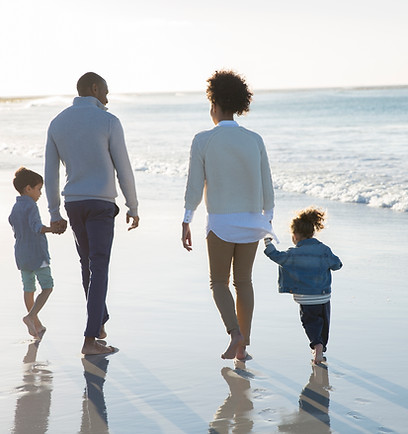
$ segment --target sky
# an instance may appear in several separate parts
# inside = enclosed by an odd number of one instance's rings
[[[200,1],[188,0],[0,0],[0,97],[33,95],[74,94],[77,79],[85,72],[94,71],[106,78],[111,93],[204,91],[207,79],[216,69],[231,69],[244,75],[253,89],[268,89],[408,85],[408,0],[217,0]]]

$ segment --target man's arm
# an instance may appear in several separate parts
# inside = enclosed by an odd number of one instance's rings
[[[125,204],[128,208],[128,211],[126,215],[126,222],[129,223],[131,218],[133,220],[128,230],[131,230],[137,227],[139,223],[138,208],[138,203],[134,176],[125,142],[124,134],[122,126],[119,120],[116,117],[112,122],[110,142],[110,152],[117,175],[120,188],[126,200]]]
[[[45,160],[44,183],[48,202],[48,206],[51,217],[51,222],[62,220],[60,212],[60,202],[59,175],[60,157],[55,143],[49,130],[48,133],[45,152]]]
[[[60,157],[55,143],[49,130],[48,132],[45,155],[45,170],[44,181],[49,210],[51,218],[50,231],[57,234],[61,234],[64,233],[67,227],[67,221],[61,217],[60,210],[60,192],[59,185],[60,181],[59,177]]]

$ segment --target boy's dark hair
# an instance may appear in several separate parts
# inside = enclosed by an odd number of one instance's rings
[[[234,114],[241,115],[249,111],[249,107],[253,96],[252,92],[249,90],[244,78],[230,70],[220,70],[222,71],[217,71],[207,80],[208,84],[206,92],[207,97],[212,104],[218,104],[224,112],[231,112]]]
[[[105,81],[101,76],[93,72],[88,72],[86,73],[80,77],[77,83],[77,90],[79,95],[82,96],[87,96],[87,95],[92,87],[93,83],[99,85]]]
[[[13,184],[17,191],[21,194],[23,194],[25,187],[29,186],[33,188],[39,184],[43,184],[43,177],[39,174],[24,167],[21,167],[15,172],[15,176],[13,180]]]
[[[306,209],[299,212],[296,217],[292,220],[291,225],[291,229],[292,233],[297,233],[302,236],[306,238],[310,238],[314,236],[315,231],[319,231],[324,228],[325,212],[322,210],[315,208],[311,207]]]

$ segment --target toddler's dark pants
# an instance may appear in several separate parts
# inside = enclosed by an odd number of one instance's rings
[[[329,336],[330,316],[330,301],[324,304],[314,305],[300,305],[300,319],[310,342],[310,346],[312,349],[319,343],[323,345],[323,351],[326,351]]]

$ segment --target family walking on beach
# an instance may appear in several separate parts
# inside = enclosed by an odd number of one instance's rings
[[[233,71],[217,71],[208,79],[207,96],[211,104],[210,115],[215,127],[197,134],[192,141],[188,178],[185,195],[185,213],[182,225],[182,244],[187,251],[192,251],[191,220],[204,195],[207,212],[207,243],[211,291],[230,340],[221,358],[246,361],[252,358],[247,351],[250,339],[254,300],[252,271],[259,240],[265,239],[265,254],[279,265],[279,291],[291,293],[300,306],[301,321],[310,343],[315,363],[321,362],[328,343],[330,316],[331,271],[341,268],[342,262],[330,249],[314,237],[315,232],[322,229],[325,216],[322,210],[310,208],[299,213],[291,223],[292,240],[295,246],[284,252],[276,250],[272,241],[277,239],[273,232],[274,193],[268,156],[261,136],[239,125],[233,118],[249,111],[252,95],[244,79]],[[42,225],[36,202],[40,197],[43,180],[41,176],[23,167],[16,172],[14,184],[20,194],[9,218],[16,237],[15,252],[17,265],[23,277],[24,298],[28,313],[23,319],[32,337],[41,338],[46,330],[37,316],[53,289],[47,242],[45,232],[60,234],[66,231],[67,223],[60,213],[59,169],[62,161],[66,171],[66,181],[62,194],[65,200],[65,209],[74,235],[81,266],[83,285],[87,302],[87,319],[82,354],[107,354],[116,350],[99,339],[106,338],[105,324],[109,317],[106,305],[109,263],[114,231],[114,220],[119,211],[115,203],[116,191],[115,174],[127,205],[126,223],[130,223],[129,231],[139,225],[138,204],[134,178],[127,151],[122,127],[118,118],[106,112],[108,88],[106,81],[96,73],[86,73],[77,82],[78,95],[71,106],[59,114],[49,125],[45,156],[45,186],[51,218],[50,228]],[[231,267],[236,296],[235,300],[229,288]],[[34,299],[36,277],[43,291]]]

